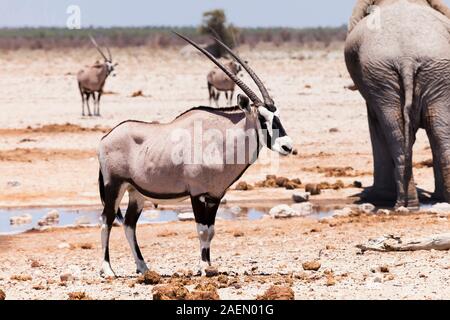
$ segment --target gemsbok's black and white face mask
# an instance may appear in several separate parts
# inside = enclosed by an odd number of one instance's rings
[[[293,143],[292,139],[288,136],[281,122],[279,112],[275,106],[270,106],[266,105],[258,108],[258,114],[261,127],[266,137],[266,144],[268,148],[281,154],[282,155],[288,155],[292,152],[293,148]]]

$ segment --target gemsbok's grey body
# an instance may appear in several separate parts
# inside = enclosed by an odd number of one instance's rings
[[[91,40],[96,48],[103,57],[104,61],[103,63],[97,62],[91,66],[87,66],[77,73],[77,79],[82,101],[82,116],[85,116],[85,103],[87,107],[88,115],[92,116],[89,104],[90,95],[92,95],[94,103],[94,116],[100,116],[100,99],[103,93],[103,89],[107,78],[111,73],[115,77],[114,68],[118,65],[117,63],[113,64],[110,50],[107,47],[108,55],[108,59],[99,47],[94,39],[91,36]]]
[[[231,106],[234,94],[235,88],[235,82],[231,79],[218,67],[214,67],[207,75],[207,81],[209,96],[210,107],[213,99],[217,107],[219,107],[219,103],[220,93],[223,92],[225,93],[225,97],[229,106]],[[236,76],[242,70],[241,66],[234,61],[230,61],[224,66]]]
[[[109,250],[109,236],[114,219],[120,216],[119,204],[125,192],[129,192],[129,203],[124,219],[125,232],[133,253],[137,267],[137,272],[143,273],[148,269],[140,251],[136,238],[136,224],[143,209],[145,200],[148,199],[155,204],[190,198],[195,217],[200,244],[201,255],[199,271],[211,264],[210,253],[210,246],[214,233],[215,218],[220,202],[227,190],[246,170],[257,158],[263,144],[283,155],[289,155],[292,150],[292,141],[287,135],[280,121],[278,111],[263,84],[251,69],[220,42],[250,74],[257,84],[264,98],[264,103],[244,83],[228,70],[210,54],[187,38],[180,36],[202,52],[225,72],[244,92],[254,102],[251,106],[248,98],[242,95],[238,95],[238,106],[229,108],[215,109],[208,107],[200,107],[189,110],[168,124],[153,124],[136,121],[127,121],[119,125],[102,139],[98,153],[100,166],[99,181],[100,193],[104,203],[102,233],[103,263],[101,274],[105,276],[116,276],[110,267]],[[230,134],[234,137],[231,141],[223,138]],[[244,144],[235,143],[235,138]]]

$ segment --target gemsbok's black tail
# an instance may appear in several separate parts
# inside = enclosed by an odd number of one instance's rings
[[[99,192],[101,200],[103,206],[105,206],[105,197],[106,199],[104,180],[103,175],[101,169],[99,171],[99,176],[98,180],[99,186]],[[124,222],[124,218],[122,214],[121,213],[120,207],[119,207],[117,212],[116,215],[117,220],[122,223]]]

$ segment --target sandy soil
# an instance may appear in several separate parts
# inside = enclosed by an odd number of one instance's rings
[[[113,49],[114,59],[120,63],[117,77],[108,79],[106,89],[109,93],[102,98],[101,118],[81,117],[81,103],[75,77],[80,66],[92,63],[96,56],[95,51],[0,51],[0,63],[2,67],[0,105],[4,111],[0,121],[0,187],[0,207],[39,206],[72,206],[99,205],[97,181],[98,167],[96,148],[103,133],[125,119],[167,122],[188,108],[207,104],[206,74],[212,63],[202,58],[182,56],[177,50],[157,50],[146,48]],[[334,227],[303,219],[289,221],[219,222],[217,236],[214,242],[214,254],[220,266],[228,270],[239,269],[241,274],[252,266],[272,276],[256,277],[240,289],[220,288],[220,297],[253,298],[277,277],[277,273],[300,272],[302,260],[323,258],[323,266],[319,272],[308,274],[307,280],[296,279],[293,284],[297,298],[448,298],[446,253],[434,252],[356,255],[354,245],[358,242],[390,231],[407,235],[426,235],[447,229],[449,222],[429,216],[395,217],[386,218],[359,218],[354,221],[341,221]],[[251,183],[262,180],[268,173],[301,179],[303,183],[334,182],[341,179],[346,185],[358,180],[365,186],[371,186],[372,157],[364,102],[359,94],[345,89],[351,82],[344,64],[342,50],[316,51],[287,48],[242,48],[241,53],[252,65],[269,88],[280,109],[283,121],[298,150],[298,155],[280,159],[278,166],[270,166],[265,155],[241,179]],[[152,295],[148,287],[127,287],[132,278],[132,260],[122,236],[117,232],[112,246],[114,263],[123,278],[112,282],[100,281],[97,276],[99,252],[98,231],[89,229],[28,234],[0,239],[0,289],[6,288],[8,298],[66,298],[69,291],[86,291],[94,298],[145,298]],[[168,225],[140,228],[140,235],[145,252],[155,270],[171,275],[178,269],[192,269],[198,254],[194,223],[173,223]],[[289,203],[293,191],[281,189],[258,189],[247,192],[230,191],[227,195],[228,202],[250,206],[259,202]],[[432,168],[418,164],[431,159],[431,151],[425,135],[421,130],[415,148],[415,179],[420,188],[433,192]],[[313,200],[331,203],[353,202],[352,196],[362,189],[328,190]],[[59,278],[59,274],[73,269],[81,278],[63,287],[58,283],[44,284],[45,290],[33,290],[32,285]],[[369,271],[381,264],[390,265],[395,279],[372,284],[372,277],[387,277]],[[56,249],[60,241],[93,243],[94,250]],[[325,286],[324,270],[332,270],[339,279],[335,286]],[[34,280],[22,282],[10,280],[11,274],[30,274]],[[166,229],[173,230],[177,235],[163,238],[156,235]],[[44,266],[30,269],[30,259],[38,259]],[[234,238],[231,230],[242,229],[244,237]],[[130,97],[137,90],[143,90],[144,97]],[[329,243],[335,249],[325,249]],[[290,280],[280,275],[282,282]],[[245,74],[245,82],[252,84]],[[318,227],[320,232],[309,232]]]

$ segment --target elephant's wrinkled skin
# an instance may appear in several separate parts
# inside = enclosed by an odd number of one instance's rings
[[[412,150],[417,130],[422,127],[426,130],[432,147],[435,178],[435,197],[450,202],[450,21],[446,15],[450,12],[446,6],[435,0],[359,0],[350,23],[345,50],[346,64],[352,78],[366,102],[367,106],[374,161],[374,186],[365,194],[368,201],[383,200],[396,200],[396,206],[417,208],[419,204],[417,192],[412,173]],[[371,21],[373,13],[367,17],[361,14],[367,10],[360,9],[368,4],[378,4],[379,28],[373,28]]]

